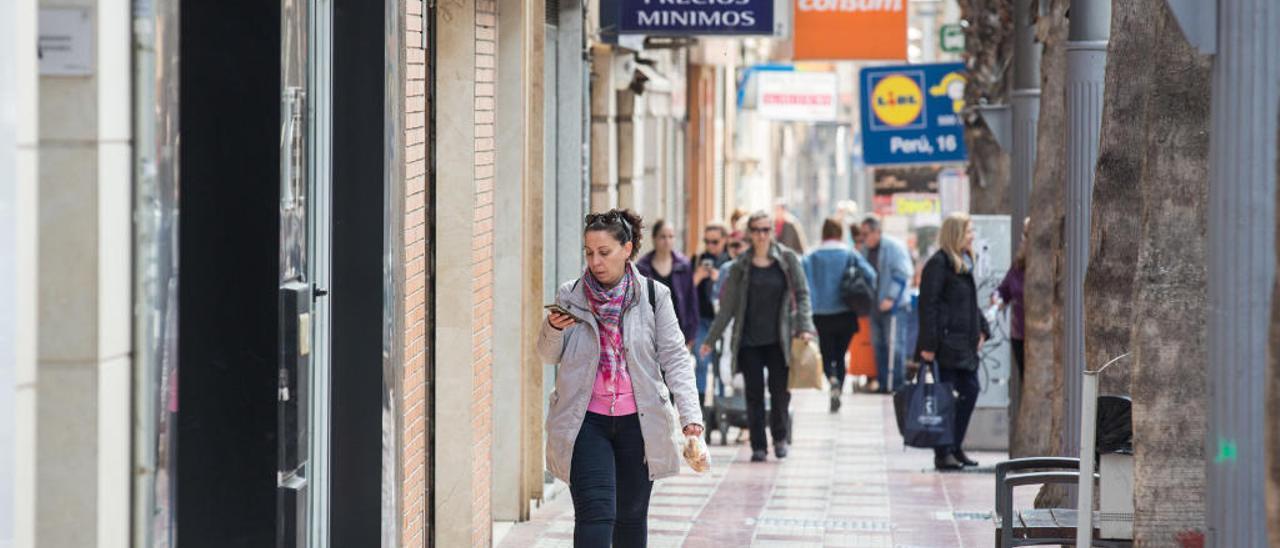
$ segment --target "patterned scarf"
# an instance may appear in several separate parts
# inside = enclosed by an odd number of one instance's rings
[[[601,351],[599,364],[603,371],[606,385],[616,393],[615,375],[627,376],[622,333],[622,315],[625,308],[633,294],[633,275],[629,267],[621,281],[610,289],[605,289],[588,270],[584,274],[586,295],[598,325],[598,332]]]

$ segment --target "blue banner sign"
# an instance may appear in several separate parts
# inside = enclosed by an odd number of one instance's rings
[[[964,125],[961,113],[964,107],[965,70],[962,63],[907,65],[863,68],[859,81],[861,92],[861,122],[864,162],[869,165],[966,162],[967,154],[964,139]]]
[[[775,0],[615,0],[619,9],[618,32],[624,34],[641,34],[655,36],[723,35],[774,35],[774,12]],[[602,5],[607,4],[611,0],[605,0]]]

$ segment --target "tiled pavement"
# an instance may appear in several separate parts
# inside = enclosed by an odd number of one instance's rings
[[[713,435],[712,472],[700,476],[686,470],[686,474],[657,483],[650,504],[649,546],[728,547],[750,546],[806,547],[813,546],[866,547],[992,547],[993,530],[989,516],[994,505],[992,464],[1005,457],[999,453],[970,453],[985,467],[973,472],[940,474],[932,470],[932,452],[915,449],[904,450],[893,422],[892,408],[888,397],[862,394],[845,396],[845,404],[839,415],[828,414],[826,398],[815,391],[798,392],[793,399],[795,421],[794,443],[789,459],[751,464],[747,442],[720,447],[718,434]],[[534,512],[532,521],[514,526],[502,541],[501,547],[572,547],[573,509],[567,491]],[[1029,506],[1032,493],[1019,493],[1019,504]]]

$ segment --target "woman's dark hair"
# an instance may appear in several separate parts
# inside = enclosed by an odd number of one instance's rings
[[[832,217],[824,220],[821,233],[823,240],[838,240],[842,238],[843,234],[843,228],[839,219]]]
[[[585,221],[584,233],[594,231],[602,231],[607,233],[622,245],[631,242],[633,246],[629,259],[633,260],[638,256],[643,236],[643,221],[640,215],[628,209],[621,209],[615,208],[603,213],[591,213],[586,216]]]
[[[652,238],[656,240],[658,236],[662,229],[666,226],[667,222],[665,219],[659,219],[654,222],[651,231]]]

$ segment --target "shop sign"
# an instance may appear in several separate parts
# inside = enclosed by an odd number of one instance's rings
[[[793,18],[793,60],[907,60],[907,19],[906,0],[795,0]]]
[[[962,53],[965,48],[965,36],[963,30],[963,26],[959,24],[945,24],[940,27],[939,36],[940,48],[943,52],[952,53]]]
[[[858,81],[861,89],[861,113],[865,162],[869,165],[964,162],[968,159],[964,141],[964,126],[961,115],[965,105],[964,94],[966,80],[963,63],[942,63],[864,68]]]
[[[814,122],[833,122],[837,120],[838,80],[836,74],[831,72],[791,72],[767,71],[757,73],[757,109],[760,117],[768,120]]]
[[[782,22],[775,15],[778,5],[786,6],[786,0],[618,0],[618,33],[623,34],[641,34],[651,36],[727,35],[773,35],[783,33]]]
[[[939,194],[913,193],[900,193],[893,195],[893,210],[895,215],[910,217],[926,217],[935,218],[940,217],[941,209]]]

